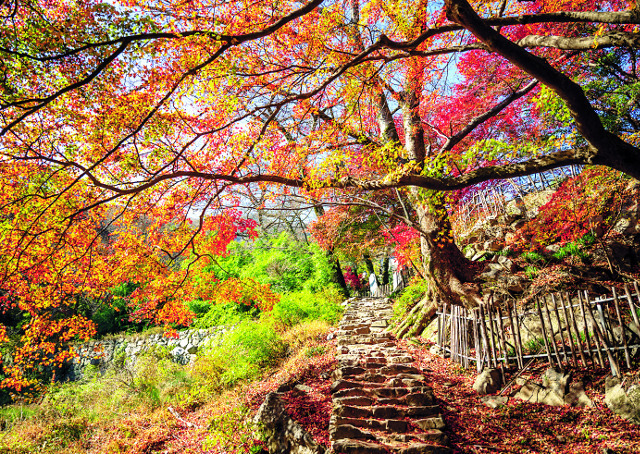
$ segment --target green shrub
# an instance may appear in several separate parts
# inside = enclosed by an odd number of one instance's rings
[[[331,286],[318,293],[313,293],[308,290],[293,292],[283,295],[279,302],[273,308],[271,315],[275,321],[287,327],[291,327],[304,321],[317,320],[323,320],[330,324],[336,324],[340,319],[342,312],[342,308],[340,304],[342,300],[342,296],[335,287]]]
[[[530,279],[534,279],[538,274],[539,273],[539,269],[537,267],[533,266],[526,266],[524,272],[525,270],[525,275]]]
[[[571,242],[561,246],[558,251],[553,254],[553,257],[558,260],[562,260],[568,257],[572,256],[577,257],[583,260],[588,256],[582,249],[578,242]]]
[[[259,312],[257,308],[242,304],[234,303],[224,303],[211,305],[206,313],[195,321],[194,326],[196,328],[208,328],[213,326],[232,325],[236,324],[243,320],[254,318],[258,316]]]
[[[420,279],[412,281],[402,292],[396,299],[393,306],[394,314],[394,318],[400,318],[426,295],[428,291],[428,284],[426,280]]]
[[[240,278],[250,278],[262,284],[269,284],[274,292],[284,293],[305,290],[316,292],[330,284],[333,273],[332,265],[324,251],[316,243],[305,243],[292,238],[290,234],[284,232],[276,238],[260,238],[253,242],[232,243],[229,247],[230,254],[226,257],[218,259],[221,268],[212,269],[217,279]],[[204,280],[212,277],[202,276]]]
[[[536,252],[530,251],[531,252],[526,252],[521,255],[521,258],[526,261],[533,264],[542,264],[546,262],[546,258],[541,254]]]
[[[266,323],[246,320],[241,322],[224,336],[219,343],[203,347],[199,363],[195,366],[201,374],[210,375],[210,379],[216,382],[222,387],[228,388],[240,381],[254,378],[260,376],[263,369],[277,363],[286,353],[287,347],[273,327]]]

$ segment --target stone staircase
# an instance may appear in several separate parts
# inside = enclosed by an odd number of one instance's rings
[[[345,454],[379,454],[386,453],[417,454],[428,453],[439,454],[452,453],[446,446],[446,435],[442,432],[444,421],[435,402],[432,390],[425,382],[420,370],[412,366],[413,357],[398,349],[391,334],[384,331],[393,313],[390,300],[383,298],[362,298],[353,301],[347,307],[337,332],[338,366],[333,376],[332,391],[333,411],[330,422],[330,433],[334,452]]]

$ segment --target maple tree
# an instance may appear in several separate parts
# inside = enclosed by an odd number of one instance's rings
[[[133,297],[141,314],[162,323],[188,322],[189,313],[178,303],[186,290],[189,266],[176,270],[180,260],[211,260],[212,253],[223,253],[236,232],[253,228],[232,212],[255,187],[267,194],[271,186],[329,203],[369,191],[397,189],[412,207],[402,215],[376,203],[375,208],[419,231],[424,270],[433,297],[471,306],[482,300],[475,269],[454,244],[443,193],[486,181],[529,174],[569,164],[601,164],[640,178],[640,150],[637,146],[637,55],[640,8],[630,1],[471,1],[463,0],[394,2],[380,0],[286,1],[112,1],[5,0],[0,2],[0,166],[2,173],[2,268],[7,304],[18,304],[35,315],[47,312],[70,321],[72,295],[83,293],[101,294],[110,285],[132,280],[141,283]],[[60,339],[86,337],[92,329],[83,320]],[[108,242],[95,232],[104,221],[119,228]],[[137,225],[143,214],[152,221],[143,235]]]

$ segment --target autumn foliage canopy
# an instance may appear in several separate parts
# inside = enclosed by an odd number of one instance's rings
[[[567,164],[603,164],[639,177],[636,55],[640,14],[632,1],[465,1],[312,0],[308,1],[124,0],[108,1],[0,0],[0,273],[2,277],[0,314],[18,310],[27,315],[12,365],[5,365],[5,385],[18,389],[30,385],[30,374],[38,365],[59,364],[72,354],[65,342],[91,337],[93,325],[76,311],[81,298],[108,299],[109,289],[123,282],[136,283],[130,302],[137,316],[161,324],[188,324],[192,315],[181,302],[200,289],[189,277],[227,251],[227,245],[239,235],[255,236],[256,223],[242,216],[250,191],[288,193],[328,204],[357,203],[379,211],[387,240],[401,248],[429,232],[421,229],[410,206],[433,206],[424,212],[439,216],[446,211],[432,191],[454,191],[480,182],[530,173]],[[363,192],[386,190],[395,201],[363,198]],[[238,288],[230,284],[220,290],[234,294]],[[9,340],[0,322],[0,342]]]

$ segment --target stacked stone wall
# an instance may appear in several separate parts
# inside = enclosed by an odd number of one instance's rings
[[[190,363],[194,360],[199,349],[206,343],[218,338],[227,331],[228,327],[214,327],[207,329],[194,329],[179,331],[176,337],[166,337],[162,334],[127,336],[122,336],[110,339],[94,340],[85,343],[79,344],[74,347],[78,355],[57,375],[60,381],[74,381],[83,377],[85,369],[89,366],[97,367],[101,374],[113,367],[118,366],[133,367],[137,361],[139,356],[153,348],[163,348],[167,349],[173,361],[185,365]]]

